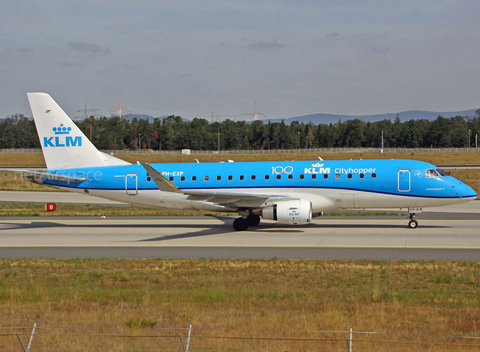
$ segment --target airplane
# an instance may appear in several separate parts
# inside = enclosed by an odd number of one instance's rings
[[[408,228],[418,227],[417,214],[422,213],[422,208],[463,203],[478,198],[474,190],[436,166],[425,162],[412,160],[330,160],[247,162],[208,163],[177,163],[155,164],[142,163],[132,164],[100,151],[94,146],[54,100],[47,93],[27,93],[39,137],[47,169],[42,171],[20,170],[24,178],[34,182],[64,190],[100,197],[116,201],[145,206],[188,211],[235,212],[240,216],[233,221],[233,228],[239,232],[258,225],[262,219],[276,220],[278,224],[298,225],[311,223],[312,219],[326,211],[337,209],[358,209],[381,208],[408,209],[409,219]]]

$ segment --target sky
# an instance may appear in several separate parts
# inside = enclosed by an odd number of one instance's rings
[[[31,117],[26,92],[48,92],[71,117],[81,116],[83,107],[100,109],[103,115],[110,116],[119,98],[122,106],[134,113],[156,116],[175,115],[186,117],[252,118],[245,115],[254,110],[254,100],[259,111],[272,119],[319,113],[362,115],[398,112],[409,110],[459,111],[480,108],[480,1],[476,0],[254,0],[171,0],[92,0],[74,1],[66,0],[20,1],[0,0],[0,119],[19,112]]]

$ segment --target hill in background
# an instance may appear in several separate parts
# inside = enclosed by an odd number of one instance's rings
[[[356,119],[360,119],[366,122],[373,122],[385,120],[389,120],[394,121],[397,115],[398,114],[402,122],[412,120],[419,120],[423,119],[430,120],[434,120],[439,116],[446,118],[458,116],[475,116],[475,112],[479,109],[473,109],[469,110],[452,112],[443,112],[421,111],[414,110],[395,113],[391,113],[371,115],[348,115],[328,114],[322,113],[305,115],[283,119],[266,118],[261,120],[266,123],[269,121],[273,123],[283,121],[287,124],[291,124],[293,121],[297,121],[301,123],[308,123],[312,122],[316,125],[323,124],[337,123],[339,120],[343,121]],[[143,114],[128,114],[123,116],[126,119],[130,121],[136,118],[139,120],[149,120],[150,124],[156,117]],[[193,119],[181,118],[185,121],[190,121]],[[169,116],[160,116],[159,119],[163,119]],[[83,121],[83,119],[78,118],[74,121]],[[4,118],[0,118],[0,122],[4,120]],[[251,122],[251,120],[246,121]]]
[[[412,120],[419,120],[423,119],[430,120],[434,120],[439,116],[446,118],[458,116],[475,116],[476,108],[471,110],[453,112],[443,112],[421,111],[417,111],[415,110],[396,113],[392,113],[372,115],[346,115],[326,114],[320,113],[300,116],[283,119],[285,123],[290,124],[294,121],[306,123],[312,122],[316,125],[321,124],[337,123],[339,120],[343,121],[356,119],[360,119],[366,122],[373,122],[385,120],[389,120],[394,121],[397,115],[398,114],[402,122]],[[282,119],[270,119],[271,122],[281,122]]]
[[[269,122],[280,122],[283,120],[286,124],[290,124],[294,121],[297,121],[301,123],[308,123],[312,122],[316,125],[323,124],[337,123],[339,120],[343,121],[356,119],[360,119],[366,122],[373,122],[385,120],[389,120],[394,121],[397,115],[398,114],[402,122],[412,120],[419,120],[423,119],[430,120],[434,120],[439,116],[446,118],[458,116],[475,116],[476,109],[452,112],[443,112],[423,111],[413,110],[396,113],[392,113],[369,115],[348,115],[328,114],[322,113],[305,115],[283,119],[278,119],[270,118],[262,119],[265,123]],[[134,118],[148,120],[151,122],[156,118],[148,115],[133,114],[129,114],[124,116],[127,120],[133,120]],[[183,120],[187,121],[192,119],[183,118]],[[163,115],[160,119],[167,117]]]

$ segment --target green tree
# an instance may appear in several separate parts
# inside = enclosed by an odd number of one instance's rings
[[[404,124],[404,128],[402,129],[401,138],[402,144],[404,147],[411,148],[417,148],[420,146],[421,142],[421,137],[417,129],[416,122],[413,120],[409,120]]]

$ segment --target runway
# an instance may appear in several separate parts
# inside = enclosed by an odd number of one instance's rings
[[[233,218],[223,217],[107,218],[8,218],[0,219],[0,258],[74,258],[79,257],[102,258],[267,258],[350,259],[399,260],[480,260],[480,212],[462,213],[449,212],[445,213],[423,213],[419,220],[420,226],[416,229],[407,229],[407,219],[402,216],[392,216],[319,217],[312,224],[304,226],[284,226],[271,221],[264,221],[257,227],[241,232],[234,231],[231,226]]]

